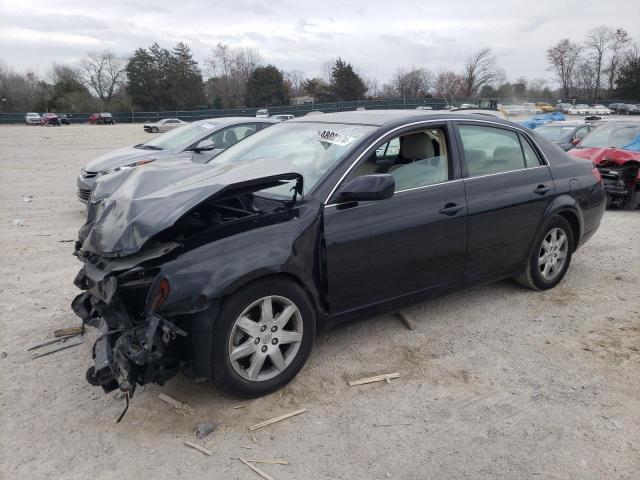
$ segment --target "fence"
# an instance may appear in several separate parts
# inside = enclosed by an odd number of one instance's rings
[[[293,105],[269,107],[269,115],[290,114],[301,116],[312,111],[330,112],[353,111],[359,108],[372,109],[414,109],[418,107],[430,107],[435,110],[442,109],[449,105],[445,99],[423,98],[418,99],[381,99],[339,102],[317,103],[308,103],[300,105]],[[174,110],[167,110],[151,112],[112,112],[116,123],[137,123],[152,122],[166,118],[179,118],[185,121],[194,121],[209,118],[237,116],[255,116],[257,108],[244,108],[240,109],[203,109],[182,111]],[[0,124],[25,123],[25,113],[0,113]],[[91,113],[65,112],[55,112],[59,114],[66,114],[71,123],[87,123]],[[478,99],[455,98],[451,103],[458,105],[474,102]],[[556,102],[545,99],[530,99],[530,102],[547,101],[552,104]],[[628,101],[618,101],[617,103],[637,103],[639,102]],[[601,103],[608,104],[617,102],[614,100]],[[501,102],[501,98],[497,98],[497,102]],[[508,103],[506,98],[503,103]]]

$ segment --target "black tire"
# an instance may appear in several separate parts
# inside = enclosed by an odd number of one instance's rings
[[[151,129],[152,133],[158,133],[158,128],[156,127],[152,127]]]
[[[564,217],[558,215],[553,217],[538,234],[535,240],[534,245],[530,253],[526,267],[522,273],[514,277],[514,280],[522,286],[535,290],[546,290],[555,287],[563,279],[570,264],[575,243],[572,227]],[[566,258],[563,266],[553,279],[549,280],[544,278],[538,264],[538,259],[542,246],[543,242],[549,233],[556,228],[561,230],[565,233],[567,240],[567,247]]]
[[[625,210],[634,210],[640,206],[640,185],[636,185],[635,187],[632,187],[632,191],[620,202],[620,209]]]
[[[219,316],[215,322],[213,337],[212,367],[214,380],[227,392],[233,395],[248,398],[253,398],[269,394],[284,386],[294,378],[303,366],[310,354],[315,336],[315,310],[306,292],[294,282],[281,278],[269,278],[251,283],[243,287],[224,301]],[[246,308],[259,299],[273,295],[287,298],[298,308],[303,325],[302,338],[297,352],[287,367],[275,376],[263,381],[253,381],[244,378],[234,370],[229,357],[229,340],[236,320]]]

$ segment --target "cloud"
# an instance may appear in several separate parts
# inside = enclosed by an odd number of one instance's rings
[[[391,78],[398,67],[418,66],[437,71],[443,68],[459,70],[467,56],[479,48],[491,47],[510,78],[546,76],[545,49],[564,36],[580,41],[588,29],[601,24],[627,29],[632,35],[639,31],[640,3],[627,0],[584,0],[579,6],[555,0],[479,2],[472,0],[438,3],[410,0],[390,3],[386,0],[355,0],[348,2],[336,0],[271,0],[267,2],[256,0],[181,0],[153,0],[152,5],[128,0],[113,0],[98,4],[84,0],[69,0],[56,4],[34,0],[4,3],[0,23],[1,59],[19,69],[45,68],[53,61],[78,61],[86,51],[106,48],[126,57],[139,47],[147,47],[155,42],[169,48],[179,41],[187,42],[202,66],[217,42],[257,48],[266,61],[286,70],[301,69],[309,76],[318,75],[326,59],[340,56],[353,64],[363,74],[377,78],[382,82]]]

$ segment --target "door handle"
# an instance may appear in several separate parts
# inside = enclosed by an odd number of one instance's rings
[[[458,212],[464,208],[464,205],[460,205],[453,203],[447,203],[443,208],[439,210],[439,214],[444,214],[449,216],[453,216],[457,214]]]
[[[551,190],[551,188],[543,184],[540,185],[539,185],[534,189],[534,193],[535,193],[539,195],[543,195],[547,193],[547,192]]]

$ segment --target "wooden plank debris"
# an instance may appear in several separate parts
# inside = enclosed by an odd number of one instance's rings
[[[247,462],[254,463],[262,464],[283,465],[289,465],[290,463],[288,460],[284,459],[261,459],[263,460],[257,459],[247,459]]]
[[[398,311],[395,315],[404,322],[408,329],[410,330],[414,330],[416,329],[416,325],[414,321],[411,317],[404,314]]]
[[[267,480],[275,480],[271,476],[266,473],[250,463],[246,460],[241,457],[238,457],[238,461],[239,460],[264,479]]]
[[[286,414],[264,421],[249,427],[249,431],[254,431],[265,427],[281,421],[307,412],[307,408],[302,408],[304,409],[297,410],[293,412]]]
[[[203,453],[209,456],[213,456],[213,452],[212,452],[206,448],[194,443],[189,441],[185,441],[184,444]]]
[[[54,331],[54,337],[62,337],[71,335],[75,335],[84,333],[83,325],[82,324],[77,326],[59,329]]]
[[[176,409],[192,415],[196,412],[188,405],[172,398],[164,393],[160,393],[158,396],[160,400],[164,401]]]
[[[396,373],[384,374],[371,377],[363,378],[358,380],[350,381],[348,383],[350,387],[377,382],[385,381],[389,383],[391,379],[399,378],[400,375],[397,371]]]

